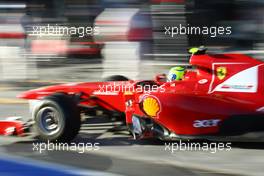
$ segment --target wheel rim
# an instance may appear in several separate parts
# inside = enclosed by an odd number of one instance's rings
[[[58,110],[52,107],[44,107],[38,112],[39,124],[40,130],[46,135],[51,135],[55,134],[59,131],[61,130],[62,126],[62,120],[61,115]]]

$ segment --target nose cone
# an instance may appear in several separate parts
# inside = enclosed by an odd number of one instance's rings
[[[43,87],[36,89],[31,90],[20,93],[22,94],[17,95],[17,98],[28,99],[38,99],[44,96],[45,96],[49,95],[53,93],[63,91],[61,90],[66,88],[62,85],[57,85],[55,86],[51,86]]]
[[[39,92],[35,89],[33,90],[31,90],[23,92],[18,95],[17,94],[17,98],[26,99],[37,99],[38,95],[39,97]]]

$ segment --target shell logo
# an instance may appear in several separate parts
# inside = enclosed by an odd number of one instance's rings
[[[142,107],[145,113],[150,116],[152,117],[156,117],[160,111],[161,110],[160,103],[157,98],[150,96],[146,97],[143,101],[143,105]]]

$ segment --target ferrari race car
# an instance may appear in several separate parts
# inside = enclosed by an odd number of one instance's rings
[[[18,95],[19,98],[28,99],[29,101],[35,128],[41,139],[45,141],[70,141],[78,134],[81,123],[81,114],[91,114],[98,110],[103,111],[111,115],[114,114],[124,118],[126,124],[128,129],[135,138],[150,137],[155,137],[166,140],[189,139],[225,139],[229,140],[234,139],[259,139],[263,136],[264,126],[264,62],[255,59],[245,55],[239,54],[207,54],[204,49],[200,48],[192,51],[190,62],[193,68],[186,71],[183,80],[177,81],[167,82],[165,75],[157,75],[154,80],[134,81],[122,76],[113,76],[103,82],[68,83],[31,90]]]

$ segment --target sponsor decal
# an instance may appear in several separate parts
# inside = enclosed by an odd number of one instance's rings
[[[5,135],[10,135],[14,134],[15,131],[15,127],[9,127],[5,129]]]
[[[206,79],[202,79],[197,82],[200,84],[205,84],[209,81]]]
[[[98,91],[94,91],[93,94],[96,95],[117,95],[120,93],[118,92],[106,92]]]
[[[257,65],[249,68],[247,68],[237,73],[236,73],[230,77],[225,80],[221,83],[220,84],[217,82],[221,82],[218,78],[218,81],[214,79],[214,75],[213,75],[211,84],[210,85],[209,89],[209,93],[216,92],[240,92],[251,93],[255,93],[257,92],[258,84],[258,67],[261,65]]]
[[[227,68],[222,66],[218,67],[216,70],[218,79],[222,80],[226,77],[227,73]]]
[[[254,87],[253,85],[224,85],[220,88],[225,89],[237,89],[244,90],[248,90]]]
[[[264,112],[264,106],[259,108],[255,111],[260,112]]]
[[[161,111],[161,107],[160,102],[157,97],[150,95],[143,97],[142,106],[143,109],[146,114],[151,117],[157,117],[158,115]]]
[[[193,124],[193,127],[197,128],[201,128],[212,127],[218,126],[218,125],[221,120],[219,119],[210,119],[208,120],[195,120]]]

